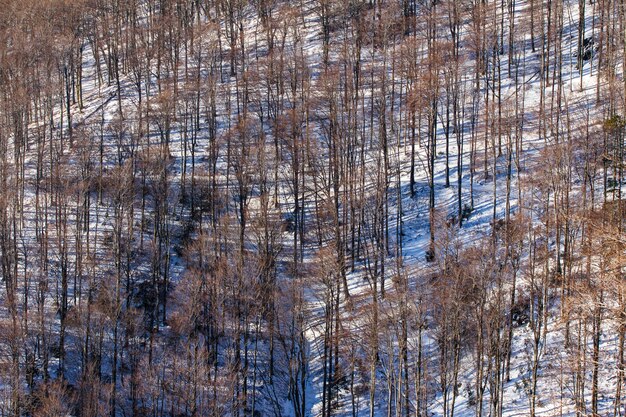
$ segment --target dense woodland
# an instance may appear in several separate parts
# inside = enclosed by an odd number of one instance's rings
[[[626,1],[616,0],[0,0],[0,416],[286,416],[416,416],[625,416],[624,382],[626,319],[626,203],[622,200],[626,122]]]

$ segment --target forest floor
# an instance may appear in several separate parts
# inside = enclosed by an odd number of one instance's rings
[[[419,145],[415,178],[415,195],[410,194],[410,144],[406,140],[395,143],[392,157],[399,173],[400,189],[400,195],[390,198],[389,215],[392,230],[402,223],[402,233],[393,232],[392,247],[402,238],[400,262],[412,289],[426,297],[432,289],[428,282],[437,264],[425,261],[430,242],[429,233],[427,151]],[[495,183],[492,175],[486,179],[478,168],[473,187],[474,208],[461,227],[445,225],[457,210],[457,147],[451,136],[449,158],[449,186],[445,186],[446,162],[443,146],[439,145],[435,166],[434,181],[437,215],[440,219],[438,236],[449,235],[464,247],[481,244],[491,236],[493,212],[499,220],[505,216],[507,166],[504,157],[497,161]],[[130,78],[122,78],[120,98],[115,85],[99,86],[92,50],[85,46],[83,109],[74,108],[73,121],[76,128],[96,122],[103,131],[105,168],[114,166],[116,158],[114,128],[119,107],[124,107],[126,119],[136,118],[137,92]],[[528,208],[533,196],[520,194],[523,202],[518,199],[518,185],[541,172],[544,150],[554,144],[554,137],[541,138],[534,122],[540,103],[540,89],[545,88],[549,98],[552,86],[543,86],[539,80],[540,58],[538,53],[532,53],[527,44],[524,49],[520,86],[529,127],[522,128],[523,148],[520,153],[521,173],[514,168],[510,194],[512,214]],[[575,404],[562,396],[572,382],[563,371],[571,366],[572,357],[564,347],[565,328],[559,318],[560,304],[557,296],[551,303],[546,337],[541,346],[537,412],[539,416],[575,415]],[[313,283],[307,292],[307,328],[309,375],[306,396],[310,416],[321,415],[322,398],[322,362],[324,334],[324,289]],[[514,328],[509,381],[505,382],[501,400],[504,416],[526,416],[529,409],[529,358],[532,354],[533,332],[527,325]],[[598,79],[594,59],[586,62],[581,75],[576,68],[576,54],[563,52],[564,103],[580,115],[595,120],[601,117],[593,106]],[[359,335],[368,325],[371,289],[364,263],[359,263],[347,274],[351,305],[342,300],[341,320],[347,331]],[[608,319],[603,326],[600,401],[602,415],[613,408],[611,392],[614,386],[616,345],[613,323]],[[475,358],[471,351],[463,351],[461,359],[455,413],[459,417],[472,416],[475,412]],[[431,396],[430,415],[443,416],[442,394],[437,386],[437,345],[428,328],[423,335],[424,356],[428,358]],[[307,25],[302,39],[315,78],[321,73],[319,21],[312,11],[306,18]],[[171,137],[172,177],[182,176],[183,155],[181,132],[174,129]],[[111,230],[112,206],[93,205],[92,230]],[[172,245],[169,249],[171,260],[171,276],[174,287],[185,270],[185,262]],[[464,148],[462,158],[463,202],[469,202],[470,149]],[[35,224],[35,193],[30,183],[25,190],[25,219]],[[576,23],[572,21],[566,24],[564,50],[574,51],[576,44]],[[502,70],[502,95],[513,98],[516,93],[515,81]],[[352,403],[346,390],[339,395],[343,400],[337,408],[338,415],[353,415]],[[358,417],[368,415],[368,393],[364,390],[355,400]],[[93,251],[96,265],[108,256],[104,243],[93,240]],[[27,175],[35,179],[37,155],[34,151],[26,157]],[[318,251],[313,243],[305,248],[304,264],[313,263]],[[181,205],[171,228],[181,230],[187,213]],[[204,125],[196,147],[201,150],[208,148],[208,136]],[[576,1],[565,2],[570,17],[578,15]],[[515,3],[521,20],[529,1],[520,1]],[[394,297],[393,279],[386,279],[387,297]],[[445,126],[440,119],[436,136],[442,141],[445,136]],[[388,415],[387,404],[382,401],[375,415]],[[224,94],[235,95],[234,88],[226,82],[223,86]],[[35,234],[26,224],[23,235],[35,240]],[[396,254],[389,253],[389,265],[399,264]],[[378,386],[378,398],[386,398],[386,387]],[[283,180],[281,195],[288,195],[287,180]],[[283,415],[291,415],[289,402],[285,401]],[[288,211],[293,202],[284,200],[279,203]],[[227,112],[225,99],[218,110],[222,115]],[[465,64],[470,78],[473,61],[469,60]],[[50,317],[51,329],[58,327],[58,321]],[[464,120],[462,129],[469,131],[470,120]],[[199,172],[208,166],[201,161],[196,168]],[[284,233],[285,246],[289,245],[291,235]],[[478,141],[477,153],[482,154],[484,145]],[[147,272],[139,269],[133,272],[138,277]],[[253,28],[257,23],[252,17],[247,24]],[[520,292],[529,284],[521,279]],[[504,52],[500,60],[505,63],[509,56]],[[58,120],[55,129],[66,128]],[[85,294],[69,294],[79,300]],[[70,372],[67,376],[70,380],[78,378]],[[412,340],[409,345],[415,347],[418,341]],[[586,345],[592,349],[590,337]]]

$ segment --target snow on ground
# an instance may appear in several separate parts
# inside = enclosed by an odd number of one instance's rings
[[[400,171],[401,195],[390,197],[389,221],[393,229],[398,222],[398,203],[402,205],[403,242],[401,257],[412,288],[426,287],[434,266],[425,260],[429,243],[428,180],[426,169],[426,149],[418,147],[415,196],[409,195],[410,144],[405,140],[392,145],[392,168]],[[128,119],[136,118],[137,92],[130,79],[124,77],[121,88],[122,96],[117,98],[116,85],[98,86],[92,51],[87,44],[85,51],[84,108],[73,108],[75,127],[100,122],[104,133],[103,153],[106,169],[113,168],[117,157],[111,128],[115,122],[120,102]],[[506,75],[503,68],[502,95],[511,98],[518,94],[523,95],[525,101],[522,149],[519,156],[522,173],[514,168],[511,195],[512,213],[519,213],[518,178],[532,177],[540,161],[542,151],[553,144],[554,137],[542,138],[537,130],[536,120],[540,93],[539,56],[526,45],[524,49],[520,89],[516,92],[513,78]],[[555,300],[551,312],[546,340],[541,353],[538,415],[574,415],[573,404],[559,397],[570,389],[571,381],[561,372],[573,360],[573,353],[564,347],[564,328],[558,317],[558,304]],[[568,1],[566,30],[563,63],[564,101],[569,107],[589,112],[591,120],[601,117],[594,106],[597,71],[592,61],[585,64],[581,77],[575,67],[576,22],[570,17],[578,15],[576,1]],[[522,416],[528,413],[529,356],[531,352],[532,333],[526,325],[515,329],[510,380],[505,383],[503,412],[505,416]],[[319,415],[322,399],[321,376],[321,355],[323,336],[323,305],[320,286],[313,284],[307,293],[309,374],[307,389],[308,408],[311,415]],[[489,237],[492,227],[494,185],[493,178],[484,178],[479,168],[473,185],[474,209],[462,228],[455,232],[455,238],[465,247]],[[440,119],[437,134],[439,141],[435,169],[436,205],[440,216],[448,218],[456,214],[457,157],[454,136],[450,138],[450,187],[445,187],[445,160],[443,153],[444,124]],[[343,306],[342,320],[357,333],[368,326],[368,314],[358,307],[369,304],[369,287],[362,264],[357,264],[354,272],[348,273],[348,284],[353,306]],[[603,414],[613,406],[610,395],[613,385],[616,341],[612,334],[613,322],[605,321],[601,346],[603,361],[601,384]],[[459,416],[474,415],[473,398],[474,359],[471,352],[463,352],[455,414]],[[313,11],[308,11],[302,42],[314,81],[321,75],[319,23]],[[496,218],[503,218],[505,214],[506,159],[498,159],[496,182]],[[181,146],[181,132],[176,125],[171,136],[172,174],[175,178],[181,175],[184,151]],[[111,230],[111,207],[93,204],[90,227],[94,230]],[[422,339],[432,372],[436,372],[436,344],[428,328]],[[469,167],[470,151],[466,145],[463,151],[463,202],[469,202]],[[185,270],[185,264],[171,246],[171,279],[176,284]],[[34,223],[35,194],[31,185],[25,191],[25,218]],[[281,210],[288,213],[293,203],[285,198],[289,194],[287,173],[280,184]],[[433,375],[433,399],[428,411],[433,415],[443,415],[442,395],[436,391]],[[103,242],[92,242],[95,265],[107,257]],[[209,144],[204,124],[197,143],[199,161]],[[366,392],[356,398],[358,415],[369,415]],[[219,103],[220,123],[224,125],[232,121],[224,100]],[[33,151],[25,160],[29,176],[34,176],[37,155]],[[314,244],[307,244],[304,264],[311,263],[317,252]],[[386,415],[384,387],[380,387],[378,415]],[[221,94],[236,96],[229,79],[221,85]],[[177,209],[180,214],[171,227],[180,228],[187,213]],[[21,235],[33,241],[33,229],[26,223]],[[519,15],[529,6],[527,0],[514,3]],[[58,331],[58,320],[49,317],[50,332]],[[372,149],[367,156],[369,165],[375,165],[377,155]],[[391,295],[394,291],[393,279],[386,279],[386,289]],[[349,402],[345,401],[339,411],[351,414]],[[258,23],[251,17],[245,30],[251,30]],[[480,156],[484,150],[482,141],[477,140],[477,152]],[[469,121],[465,120],[462,128],[469,133]],[[206,163],[199,162],[197,170],[206,169]],[[283,239],[289,244],[291,236],[286,232]],[[70,294],[79,301],[85,294]],[[289,415],[289,405],[285,401],[285,415]],[[509,58],[506,53],[500,58],[503,63]],[[588,7],[589,21],[592,17],[593,9]],[[473,61],[467,61],[466,66],[469,72]],[[552,89],[548,84],[546,90],[549,98]],[[147,271],[135,270],[136,277]],[[533,196],[522,195],[526,202]],[[257,206],[258,201],[252,200],[251,207]],[[311,217],[313,207],[306,207]],[[592,24],[586,25],[590,35]],[[65,128],[57,122],[56,129]],[[106,275],[106,268],[98,272]]]

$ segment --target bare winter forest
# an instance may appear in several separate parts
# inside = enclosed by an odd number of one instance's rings
[[[0,416],[153,417],[211,416],[244,417],[377,417],[626,416],[626,258],[626,182],[624,178],[626,122],[626,0],[0,0]]]

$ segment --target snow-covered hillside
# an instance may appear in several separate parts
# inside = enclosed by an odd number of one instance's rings
[[[0,416],[62,416],[545,416],[623,415],[624,341],[626,326],[623,178],[626,95],[624,78],[626,6],[615,0],[436,0],[420,1],[338,0],[141,0],[9,1],[0,8],[0,264]]]

